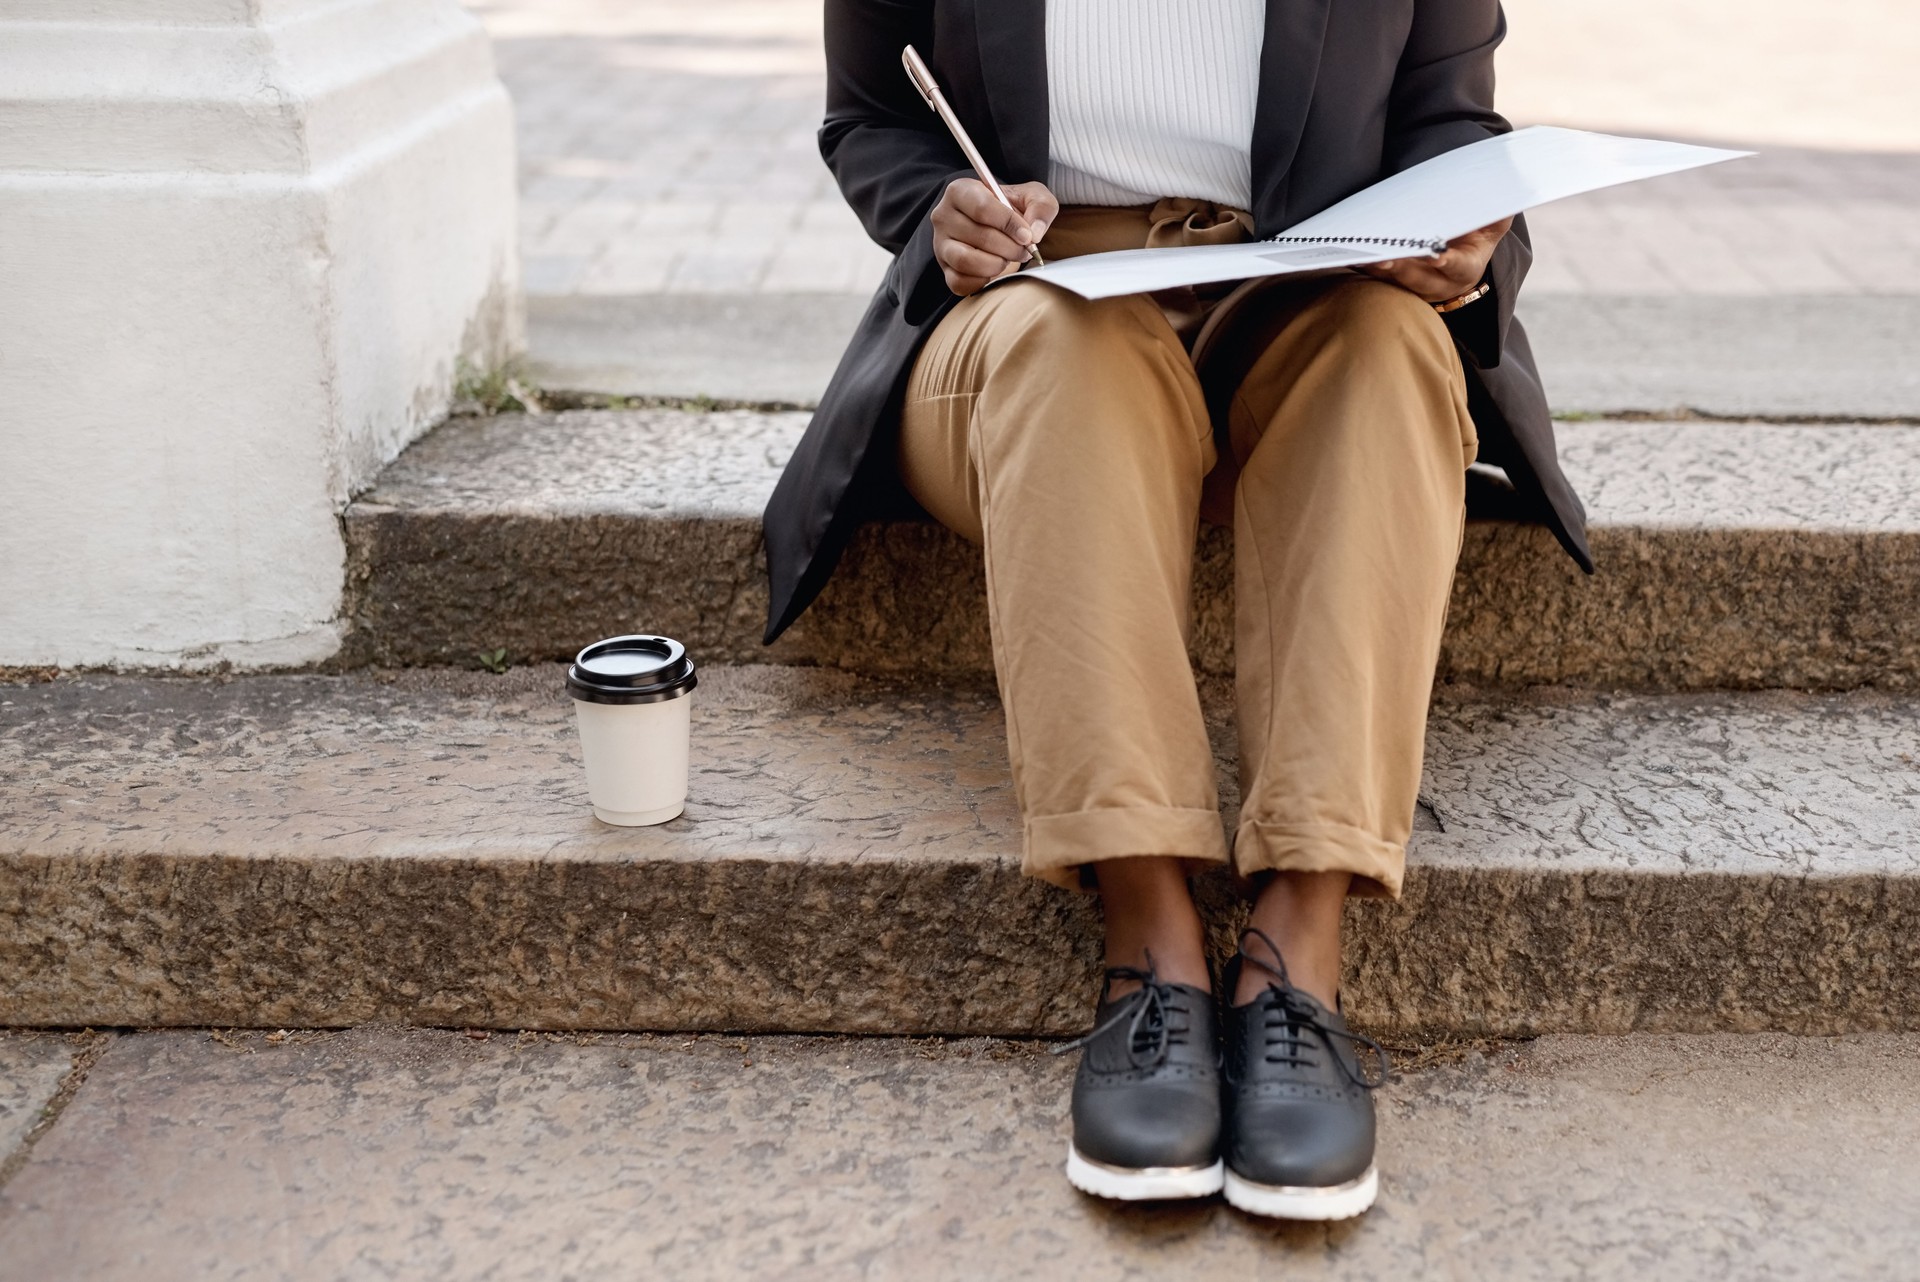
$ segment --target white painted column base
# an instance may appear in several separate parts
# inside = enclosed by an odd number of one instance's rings
[[[454,0],[117,0],[0,0],[0,625],[0,665],[296,666],[336,649],[345,557],[338,512],[402,447],[445,414],[461,362],[485,369],[520,346],[513,121],[483,30]]]

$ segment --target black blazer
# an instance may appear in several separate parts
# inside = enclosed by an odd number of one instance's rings
[[[1046,180],[1050,161],[1043,0],[826,0],[827,115],[819,134],[822,155],[870,237],[896,255],[763,513],[771,598],[766,641],[775,639],[819,593],[852,533],[864,519],[912,508],[893,471],[898,418],[908,374],[921,345],[955,301],[932,254],[929,212],[951,179],[972,172],[944,127],[913,89],[900,64],[907,43],[919,48],[998,179],[1009,182]],[[1493,53],[1506,32],[1499,0],[1268,0],[1252,149],[1252,207],[1258,235],[1270,236],[1389,174],[1510,127],[1493,109]],[[1591,571],[1582,507],[1558,466],[1548,408],[1524,331],[1513,318],[1514,301],[1532,258],[1524,222],[1518,220],[1489,263],[1493,295],[1447,317],[1465,364],[1482,461],[1503,468],[1516,491],[1507,507],[1547,524],[1582,568]]]

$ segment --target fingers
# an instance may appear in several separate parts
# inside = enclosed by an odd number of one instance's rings
[[[937,254],[941,243],[976,251],[1007,263],[1022,263],[1031,255],[1031,249],[1014,241],[999,230],[961,221],[950,227],[942,227],[936,223],[935,236]]]
[[[1437,259],[1403,259],[1367,265],[1359,269],[1365,273],[1401,286],[1428,302],[1439,302],[1454,298],[1471,289],[1479,278],[1479,268],[1469,268],[1464,258],[1450,262],[1444,255]]]
[[[993,280],[1017,270],[1017,264],[1000,261],[1000,269],[987,275],[980,275],[954,270],[943,265],[943,275],[951,292],[962,297],[977,293]]]
[[[978,179],[962,178],[950,183],[933,211],[934,254],[953,293],[964,296],[978,291],[991,280],[1015,268],[1032,256],[1031,246],[1040,236],[1020,215],[1008,209]],[[1023,188],[1045,189],[1038,184],[1022,184]]]
[[[1510,217],[1473,231],[1450,242],[1448,248],[1449,253],[1460,253],[1477,260],[1482,271],[1494,248],[1510,229],[1515,219]]]
[[[1516,219],[1512,215],[1495,223],[1479,229],[1474,235],[1484,238],[1490,245],[1496,243],[1508,233]]]
[[[1004,189],[1010,200],[1026,221],[1036,243],[1043,238],[1047,229],[1056,220],[1059,210],[1059,202],[1052,192],[1041,182],[1029,182],[1009,186]]]
[[[995,234],[1016,248],[1003,256],[1018,260],[1024,247],[1032,244],[1036,238],[1022,217],[1001,203],[983,183],[973,179],[960,179],[949,185],[947,190],[953,209],[977,227]],[[991,244],[984,243],[956,228],[956,235],[983,248],[991,248]]]
[[[957,236],[946,234],[936,225],[933,248],[935,258],[947,277],[949,286],[956,294],[965,295],[976,291],[988,281],[1017,266],[1032,251],[1014,244],[999,233],[963,223],[963,231],[977,237],[990,237],[996,242],[984,249]]]
[[[1017,258],[1011,260],[1003,255],[988,252],[956,240],[949,240],[944,245],[936,246],[936,258],[944,269],[963,278],[992,279],[1017,262]]]
[[[1425,282],[1431,289],[1451,289],[1456,281],[1465,282],[1446,296],[1450,297],[1472,286],[1480,274],[1480,268],[1471,255],[1450,247],[1435,258],[1412,260],[1409,265],[1409,274]]]
[[[950,292],[962,298],[975,294],[985,287],[990,279],[984,278],[959,276],[949,271],[943,273]]]
[[[1383,279],[1403,285],[1417,292],[1423,292],[1437,281],[1444,282],[1451,278],[1449,273],[1437,269],[1438,260],[1416,259],[1400,259],[1362,266],[1359,270]]]

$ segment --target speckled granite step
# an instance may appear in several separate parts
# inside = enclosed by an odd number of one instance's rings
[[[518,659],[559,659],[600,634],[649,629],[681,637],[706,661],[832,664],[860,670],[979,675],[991,667],[977,552],[935,525],[908,522],[865,529],[821,602],[773,649],[761,647],[765,597],[758,515],[806,415],[656,410],[457,420],[410,449],[346,515],[350,554],[348,663],[472,665],[475,652],[503,648]],[[1567,469],[1593,512],[1592,544],[1602,573],[1583,577],[1541,528],[1479,521],[1468,527],[1441,668],[1445,678],[1520,685],[1570,683],[1655,689],[1920,687],[1920,426],[1683,422],[1569,422],[1559,426]],[[1203,672],[1231,671],[1231,539],[1208,528],[1198,555],[1194,657]]]
[[[0,690],[0,1024],[328,1026],[386,1019],[460,1026],[1058,1034],[1084,1025],[1098,958],[1092,901],[1022,878],[999,712],[990,690],[950,683],[946,692],[827,670],[776,666],[709,669],[697,693],[693,796],[685,817],[655,830],[609,830],[590,819],[558,668],[545,664],[496,677],[448,670],[218,680],[87,677]],[[1920,699],[1895,695],[1486,693],[1444,689],[1431,722],[1424,817],[1403,902],[1353,907],[1351,1004],[1377,1030],[1474,1032],[1920,1029]],[[1223,919],[1230,894],[1218,878],[1205,891]],[[1210,680],[1206,695],[1221,725],[1225,691]]]
[[[1503,1280],[1534,1282],[1908,1282],[1920,1244],[1913,1189],[1920,1142],[1920,1035],[1552,1037],[1470,1053],[1450,1047],[1396,1058],[1399,1075],[1377,1094],[1381,1203],[1364,1221],[1338,1226],[1254,1220],[1215,1199],[1124,1208],[1076,1193],[1061,1176],[1075,1059],[1026,1040],[613,1035],[472,1038],[447,1030],[369,1028],[339,1032],[151,1031],[98,1039],[84,1083],[0,1191],[0,1272],[12,1282],[333,1282],[373,1278],[556,1282],[640,1276],[683,1282],[1083,1282],[1090,1279]],[[10,1059],[0,1038],[0,1101]]]

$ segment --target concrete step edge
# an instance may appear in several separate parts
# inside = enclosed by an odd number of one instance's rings
[[[350,631],[342,663],[471,664],[476,651],[502,649],[518,659],[562,658],[598,635],[643,629],[678,636],[709,662],[822,663],[869,671],[979,675],[991,669],[978,551],[942,529],[916,521],[863,529],[819,604],[772,649],[760,645],[767,612],[758,515],[806,415],[642,410],[455,421],[412,449],[347,514]],[[1561,425],[1566,467],[1589,506],[1598,575],[1583,577],[1542,528],[1496,521],[1469,523],[1440,666],[1441,679],[1520,684],[1574,683],[1659,689],[1920,687],[1920,613],[1911,604],[1920,564],[1920,427],[1594,421]],[[1197,548],[1193,658],[1201,672],[1232,671],[1231,537],[1207,526]]]
[[[1557,292],[1535,281],[1521,294],[1518,317],[1526,326],[1547,396],[1556,412],[1671,411],[1690,409],[1718,415],[1896,418],[1920,417],[1920,379],[1910,355],[1911,335],[1920,331],[1920,298],[1912,294],[1778,294],[1765,297]],[[537,295],[529,299],[530,373],[545,387],[623,396],[704,397],[753,402],[817,403],[871,295],[775,292],[754,294]]]
[[[0,1024],[336,1026],[375,1020],[500,1027],[1058,1035],[1084,1026],[1099,961],[1094,902],[1023,877],[997,704],[986,689],[947,691],[803,668],[713,669],[699,691],[693,799],[685,819],[654,830],[606,830],[589,818],[558,670],[543,666],[495,678],[444,672],[209,681],[87,677],[0,693],[0,940]],[[1920,860],[1911,849],[1914,703],[1880,695],[1526,696],[1443,691],[1428,743],[1426,830],[1416,832],[1406,898],[1352,906],[1348,994],[1357,1016],[1382,1031],[1503,1035],[1641,1030],[1826,1032],[1920,1027]],[[1236,898],[1223,876],[1201,883],[1221,948],[1232,935]],[[1223,790],[1231,823],[1234,783],[1223,746]],[[1218,726],[1226,691],[1207,683]]]

